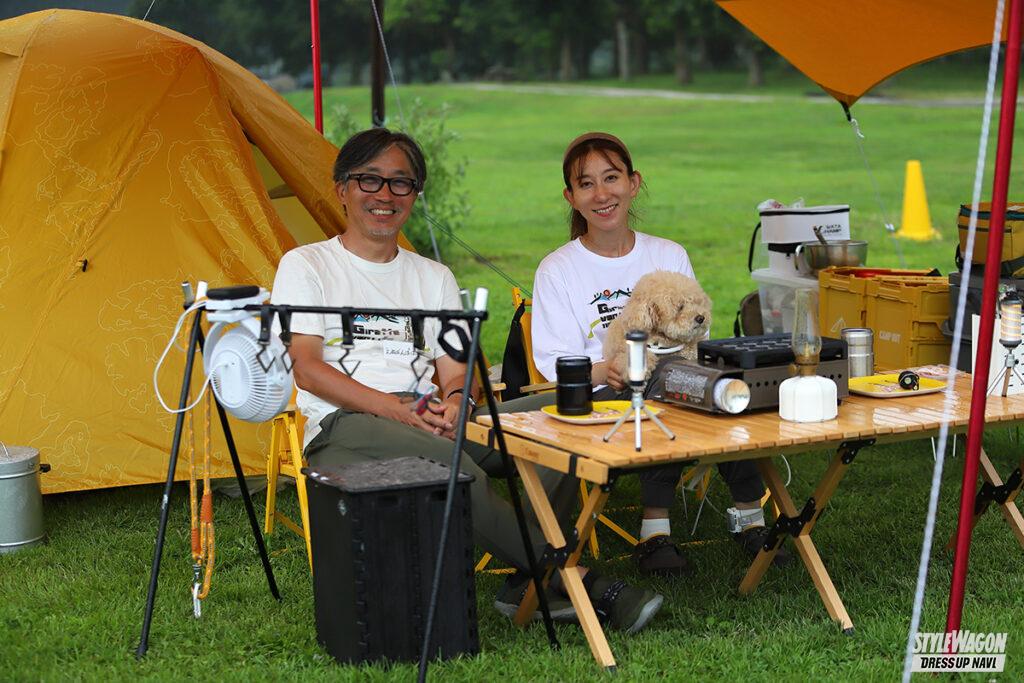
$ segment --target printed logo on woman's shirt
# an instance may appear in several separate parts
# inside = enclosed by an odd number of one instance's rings
[[[608,289],[595,293],[590,303],[591,305],[599,301],[610,301],[624,296],[627,297],[631,296],[632,289],[626,288],[628,289],[617,289],[613,291]]]

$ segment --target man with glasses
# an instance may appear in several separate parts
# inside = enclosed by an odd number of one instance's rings
[[[410,320],[403,316],[356,317],[353,324],[354,346],[347,354],[341,347],[343,332],[339,316],[293,314],[291,348],[299,410],[307,417],[303,451],[310,465],[339,464],[417,455],[450,465],[466,365],[446,355],[437,342],[441,324],[435,319],[425,319],[420,349]],[[339,151],[334,167],[335,190],[347,219],[347,230],[338,237],[294,249],[281,258],[273,289],[273,303],[300,305],[387,309],[461,309],[457,283],[448,267],[398,247],[398,236],[427,177],[426,165],[420,147],[408,136],[380,128],[354,134]],[[528,563],[511,505],[491,488],[487,477],[503,473],[500,455],[483,446],[467,443],[460,468],[475,477],[470,489],[474,533],[478,544],[505,562],[523,571]],[[583,579],[613,625],[632,632],[641,629],[659,609],[663,597],[590,572]],[[575,479],[546,470],[541,477],[564,524],[572,510],[577,486]],[[527,586],[526,573],[514,573],[499,592],[495,605],[506,614],[513,615]],[[573,620],[576,612],[565,596],[552,589],[549,601],[554,618]],[[539,557],[546,543],[535,524],[530,529],[535,554]],[[416,409],[413,398],[435,395],[422,411]],[[436,372],[436,386],[431,380],[431,364]]]

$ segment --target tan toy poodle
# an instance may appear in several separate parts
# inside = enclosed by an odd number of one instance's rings
[[[697,357],[697,343],[705,338],[710,327],[712,302],[696,280],[676,272],[666,271],[654,271],[642,277],[635,285],[629,300],[618,317],[610,325],[604,342],[603,357],[622,375],[626,374],[628,352],[625,339],[626,332],[639,330],[649,333],[648,344],[665,349],[681,347],[676,354],[694,361]],[[649,379],[659,357],[648,348],[647,355],[647,373]]]

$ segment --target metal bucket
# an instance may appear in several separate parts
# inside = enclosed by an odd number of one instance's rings
[[[49,465],[39,465],[39,451],[35,448],[15,446],[9,447],[0,444],[0,554],[11,552],[41,542],[45,537],[42,507],[42,497],[39,479],[39,472],[49,470]]]

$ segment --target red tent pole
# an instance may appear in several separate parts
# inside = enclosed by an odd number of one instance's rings
[[[310,0],[312,51],[315,127],[318,132],[323,133],[322,87],[321,78],[320,35],[319,0]]]
[[[1021,45],[1021,24],[1023,0],[1011,0],[1007,41],[1004,60],[1005,65],[991,208],[991,213],[978,338],[978,347],[973,380],[970,417],[964,465],[952,580],[946,626],[947,633],[960,630],[972,529],[981,442],[984,429],[984,416],[999,275],[1002,250],[1004,224],[1017,99]]]

